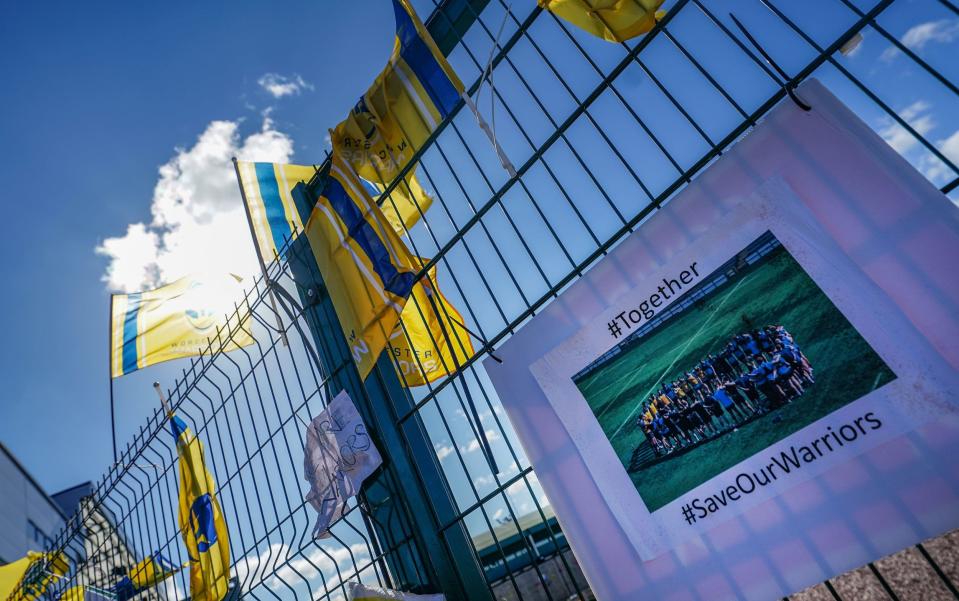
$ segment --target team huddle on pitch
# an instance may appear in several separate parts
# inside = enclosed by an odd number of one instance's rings
[[[722,434],[753,418],[784,406],[803,394],[808,386],[814,383],[812,366],[791,335],[782,325],[771,325],[732,337],[718,354],[709,354],[694,367],[671,382],[665,383],[643,402],[637,424],[651,444],[657,456],[663,456]]]

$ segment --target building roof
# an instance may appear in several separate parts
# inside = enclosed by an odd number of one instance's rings
[[[488,550],[495,550],[497,543],[515,536],[520,532],[524,532],[550,521],[554,516],[551,506],[547,505],[542,508],[542,516],[539,511],[531,512],[517,518],[518,524],[508,521],[497,526],[491,531],[485,531],[474,537],[473,542],[474,546],[480,554]]]
[[[60,514],[65,521],[68,517],[68,514],[64,512],[62,506],[55,501],[39,484],[36,480],[19,461],[13,453],[0,441],[0,450],[9,458],[11,462],[21,473],[25,478],[37,491],[41,496],[45,498],[54,510]]]
[[[63,513],[71,517],[77,511],[81,499],[92,494],[93,488],[92,482],[88,481],[51,495],[52,499],[59,505]]]

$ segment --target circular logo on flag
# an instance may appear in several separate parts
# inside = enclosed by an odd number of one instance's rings
[[[217,312],[208,306],[202,306],[208,303],[209,298],[204,298],[204,286],[199,282],[192,282],[186,295],[188,302],[188,306],[184,310],[184,314],[187,320],[194,329],[199,332],[204,332],[210,329],[215,325]]]

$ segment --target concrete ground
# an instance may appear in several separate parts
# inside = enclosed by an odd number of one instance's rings
[[[924,542],[922,546],[942,572],[941,577],[933,566],[915,546],[874,562],[875,570],[865,566],[836,577],[829,582],[833,591],[824,583],[790,596],[790,601],[857,601],[886,601],[896,599],[904,601],[954,601],[959,598],[955,592],[959,584],[959,529]],[[949,584],[943,581],[943,576],[949,580]]]

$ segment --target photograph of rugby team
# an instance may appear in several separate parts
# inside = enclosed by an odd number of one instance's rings
[[[587,365],[572,378],[614,453],[650,512],[662,508],[698,486],[805,427],[894,380],[896,375],[771,231],[764,233],[675,299],[660,315]]]
[[[693,368],[680,374],[676,379],[664,383],[644,400],[636,423],[651,444],[657,457],[661,457],[721,435],[756,417],[766,414],[794,401],[815,383],[812,366],[790,333],[781,325],[769,325],[759,329],[735,335],[718,353],[707,355]]]

